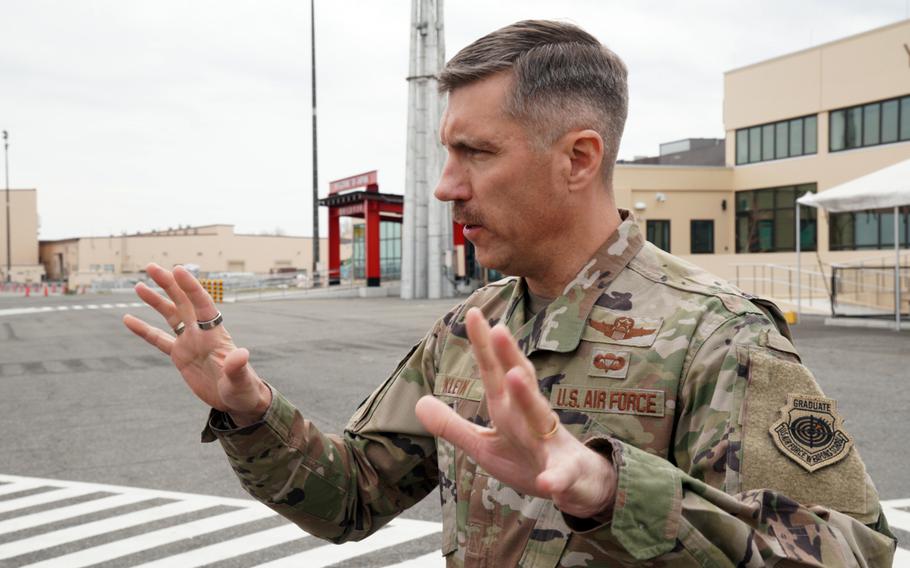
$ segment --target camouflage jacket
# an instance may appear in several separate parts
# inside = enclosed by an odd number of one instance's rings
[[[275,390],[271,407],[260,424],[233,431],[223,415],[213,412],[203,438],[220,440],[239,479],[251,494],[314,535],[336,542],[366,537],[439,486],[443,512],[443,551],[449,566],[682,566],[766,566],[782,561],[807,566],[890,566],[895,545],[879,506],[877,494],[835,408],[800,361],[776,308],[750,298],[731,286],[645,242],[635,222],[624,212],[626,219],[558,298],[533,317],[526,317],[524,280],[512,277],[485,287],[444,316],[401,362],[390,378],[359,407],[341,436],[322,434]],[[605,522],[566,517],[545,499],[522,495],[492,477],[455,446],[428,435],[413,412],[419,397],[433,393],[467,419],[484,425],[488,420],[482,385],[470,349],[462,318],[471,306],[479,306],[491,322],[505,322],[536,369],[540,387],[566,428],[589,446],[611,458],[619,477],[614,515]]]

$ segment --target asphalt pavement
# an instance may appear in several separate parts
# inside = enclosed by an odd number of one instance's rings
[[[281,519],[255,507],[239,485],[217,444],[200,444],[200,435],[208,410],[192,396],[167,358],[125,330],[120,319],[128,312],[158,324],[158,315],[125,294],[94,296],[0,296],[0,560],[0,566],[79,566],[83,565],[128,566],[154,561],[169,566],[230,566],[279,565],[283,558],[303,566],[439,566],[439,504],[434,492],[370,544],[323,551],[321,541],[303,538]],[[252,365],[324,432],[340,432],[352,412],[455,300],[405,301],[381,298],[284,300],[222,304],[226,324],[238,345],[250,348]],[[910,508],[910,454],[906,451],[910,428],[905,420],[910,401],[910,332],[825,327],[820,319],[807,318],[794,328],[796,346],[828,396],[836,399],[883,499]],[[167,506],[179,511],[170,517],[159,512]],[[910,514],[896,508],[897,519]],[[122,525],[130,514],[136,520]]]

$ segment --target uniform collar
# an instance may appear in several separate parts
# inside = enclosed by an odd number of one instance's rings
[[[645,243],[640,230],[633,216],[628,210],[619,209],[622,222],[566,287],[561,295],[529,320],[525,321],[526,282],[523,276],[515,287],[507,308],[505,322],[518,341],[526,356],[538,350],[566,352],[576,350],[593,305],[609,285],[639,251]]]

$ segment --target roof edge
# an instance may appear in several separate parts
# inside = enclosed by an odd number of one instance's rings
[[[904,19],[896,22],[833,40],[812,46],[799,50],[787,53],[724,71],[722,74],[727,75],[776,61],[817,50],[878,32],[910,23],[910,19]]]

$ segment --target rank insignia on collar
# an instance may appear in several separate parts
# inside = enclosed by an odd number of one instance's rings
[[[789,394],[787,404],[780,409],[781,418],[771,426],[769,431],[775,444],[779,450],[809,472],[834,464],[847,456],[853,445],[853,439],[843,428],[843,420],[837,412],[835,400],[816,396],[805,396]]]
[[[619,314],[595,305],[592,311],[582,336],[584,340],[603,343],[643,347],[651,346],[654,342],[662,323],[662,318],[652,318],[633,315]]]
[[[616,351],[599,348],[592,349],[592,358],[588,373],[591,376],[612,378],[615,379],[624,379],[628,372],[631,353],[627,351]]]

